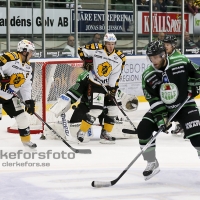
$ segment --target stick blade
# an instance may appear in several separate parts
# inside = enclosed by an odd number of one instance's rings
[[[122,129],[122,132],[128,134],[136,134],[138,133],[134,130],[126,129]]]
[[[98,181],[94,181],[91,183],[92,187],[100,188],[104,187],[108,187],[112,186],[111,182],[106,182]]]
[[[92,154],[92,151],[89,149],[75,149],[73,150],[75,153],[86,154]]]

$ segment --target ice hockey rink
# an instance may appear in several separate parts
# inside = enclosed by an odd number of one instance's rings
[[[15,134],[7,133],[6,128],[15,121],[4,115],[0,123],[0,128],[1,132],[0,137],[0,200],[36,200],[40,199],[45,200],[112,200],[116,199],[131,200],[200,200],[200,161],[195,150],[191,145],[189,141],[185,141],[181,136],[162,133],[157,137],[157,159],[159,161],[161,172],[149,180],[145,182],[142,173],[146,166],[146,162],[140,157],[120,180],[116,185],[105,188],[93,188],[91,185],[92,181],[110,181],[116,179],[119,175],[128,165],[133,160],[140,150],[137,137],[130,139],[123,139],[117,140],[115,145],[100,144],[98,138],[95,139],[86,144],[80,144],[70,143],[71,146],[78,149],[91,149],[92,154],[76,154],[73,160],[74,153],[60,140],[39,140],[40,135],[32,135],[32,141],[38,145],[37,150],[30,150],[23,147],[20,141],[19,136]],[[147,103],[140,103],[137,111],[128,114],[131,120],[137,123],[149,107]],[[39,159],[38,154],[46,151],[51,152],[48,159]],[[49,162],[50,166],[39,167],[31,166],[35,163],[44,164]],[[62,151],[68,153],[65,160],[59,157]],[[24,154],[17,154],[21,149]],[[18,166],[16,163],[20,164],[25,166]],[[200,106],[200,99],[197,104]],[[99,128],[95,129],[98,133]]]

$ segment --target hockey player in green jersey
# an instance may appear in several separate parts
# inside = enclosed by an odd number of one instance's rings
[[[165,37],[163,41],[165,45],[166,50],[166,54],[167,53],[169,57],[172,56],[177,56],[181,54],[181,52],[180,51],[176,49],[177,42],[177,38],[173,35],[165,35]],[[181,133],[181,134],[183,133],[183,129],[180,124],[176,122],[176,124],[175,129],[171,131],[172,134],[176,134]]]
[[[153,132],[158,130],[161,126],[165,131],[169,128],[165,121],[187,97],[189,92],[188,89],[192,89],[187,85],[199,86],[194,83],[200,83],[200,70],[199,66],[192,62],[183,55],[167,56],[165,47],[162,41],[149,42],[146,53],[152,64],[142,73],[142,86],[145,97],[150,105],[150,109],[144,116],[137,128],[137,132],[141,148],[143,148],[148,142],[152,136]],[[200,116],[195,102],[192,97],[179,112],[175,117],[173,121],[178,121],[184,129],[184,138],[189,139],[192,145],[197,151],[200,157]],[[143,157],[147,162],[147,166],[143,173],[145,180],[149,179],[160,171],[158,162],[156,158],[156,141],[154,141],[149,148],[146,149],[143,153]],[[197,94],[194,92],[193,97]]]
[[[180,55],[181,53],[180,51],[176,49],[177,42],[177,38],[173,35],[165,35],[165,36],[163,41],[165,46],[166,52],[168,56],[169,57],[173,55],[173,56]]]

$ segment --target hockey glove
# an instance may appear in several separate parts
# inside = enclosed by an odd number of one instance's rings
[[[91,57],[85,57],[84,60],[84,67],[87,71],[91,71],[89,70],[93,69],[93,58]]]
[[[167,119],[167,114],[158,114],[160,115],[156,115],[154,119],[157,124],[159,130],[162,126],[162,128],[163,132],[167,131],[170,127],[171,128],[172,125],[171,122],[167,123],[168,117]]]
[[[108,92],[109,90],[108,94],[108,98],[109,100],[113,100],[115,97],[117,89],[114,87],[108,87]]]
[[[35,112],[35,101],[31,99],[32,100],[26,100],[25,103],[26,104],[25,107],[25,111],[29,113],[31,115],[33,115]]]
[[[10,81],[10,77],[8,76],[3,77],[0,73],[0,90],[4,91],[5,92],[9,91],[7,92],[9,92]]]
[[[190,97],[193,98],[199,95],[200,93],[200,86],[188,86],[188,95],[192,96]]]

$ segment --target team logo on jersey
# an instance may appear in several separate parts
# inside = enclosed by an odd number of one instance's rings
[[[101,76],[107,77],[110,73],[112,71],[112,67],[108,62],[104,62],[104,63],[98,65],[98,75]]]
[[[12,74],[11,78],[10,79],[10,85],[14,85],[15,88],[17,88],[21,86],[25,81],[25,78],[23,73],[20,73],[16,74]]]
[[[160,96],[162,101],[166,104],[170,104],[175,102],[178,97],[178,93],[179,94],[177,86],[173,83],[163,83],[160,88]]]

